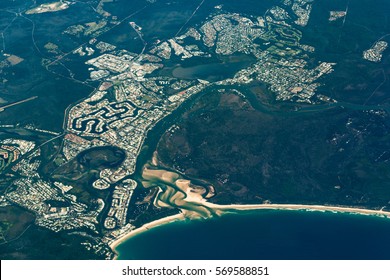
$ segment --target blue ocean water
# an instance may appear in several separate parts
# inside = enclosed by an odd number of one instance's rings
[[[181,259],[185,260],[202,259],[306,259],[310,260],[343,259],[390,259],[390,220],[385,218],[341,213],[274,210],[253,211],[237,214],[228,214],[218,218],[198,221],[180,221],[153,228],[128,240],[116,248],[120,259],[155,259],[162,260]]]

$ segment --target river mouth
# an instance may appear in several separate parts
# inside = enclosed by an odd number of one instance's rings
[[[154,201],[154,206],[161,208],[178,208],[187,218],[208,218],[221,215],[222,211],[215,209],[209,205],[207,205],[206,199],[215,195],[215,188],[211,185],[202,185],[196,184],[191,180],[176,172],[164,169],[156,165],[156,161],[154,160],[150,163],[145,164],[142,170],[142,186],[148,189],[158,187],[159,189]]]

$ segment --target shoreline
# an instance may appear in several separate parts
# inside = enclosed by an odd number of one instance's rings
[[[114,251],[116,255],[113,260],[117,259],[118,255],[119,255],[117,251],[116,252],[116,247],[120,245],[120,244],[137,235],[147,231],[150,229],[155,228],[159,226],[171,223],[171,222],[182,221],[186,219],[183,213],[179,213],[174,215],[159,219],[145,224],[140,227],[125,234],[117,239],[113,240],[113,242],[109,243],[109,247]]]
[[[205,202],[204,205],[217,210],[245,211],[254,210],[278,210],[301,211],[329,212],[338,213],[345,213],[361,215],[381,217],[384,218],[390,218],[390,212],[381,210],[375,210],[360,208],[337,206],[311,205],[289,204],[255,204],[243,205],[239,204],[221,205]],[[116,255],[113,259],[116,260],[119,255],[115,248],[129,239],[150,229],[163,225],[178,221],[183,221],[191,218],[183,213],[181,213],[150,222],[128,233],[109,243],[109,247],[114,251]]]
[[[383,217],[390,218],[390,212],[381,210],[374,210],[370,209],[349,207],[337,206],[313,205],[287,204],[251,204],[247,205],[233,204],[231,205],[219,205],[216,209],[227,210],[243,211],[248,210],[286,210],[297,211],[301,210],[312,211],[324,212],[345,213],[364,215]],[[207,203],[204,204],[207,205]]]

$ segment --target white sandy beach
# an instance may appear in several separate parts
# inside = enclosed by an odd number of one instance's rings
[[[227,205],[219,205],[203,201],[202,204],[207,207],[217,210],[221,210],[226,212],[231,211],[261,210],[290,210],[294,211],[301,210],[312,211],[346,213],[377,216],[381,217],[390,218],[390,212],[379,210],[374,210],[358,208],[335,206],[310,205],[290,204],[261,204],[241,205],[237,204]],[[191,215],[182,213],[163,218],[146,224],[139,228],[131,231],[127,234],[119,238],[111,243],[110,246],[115,252],[115,248],[123,242],[131,238],[152,228],[173,222],[186,219],[187,218],[191,218]],[[200,218],[196,214],[195,217]]]
[[[241,211],[258,210],[275,210],[310,211],[346,213],[376,216],[390,218],[390,212],[379,210],[374,210],[350,207],[337,206],[317,205],[285,204],[255,204],[243,205],[239,204],[225,205],[216,204],[209,202],[203,197],[201,192],[196,187],[192,186],[190,180],[183,179],[173,172],[160,169],[152,169],[144,168],[143,173],[143,178],[147,180],[159,180],[163,183],[167,183],[174,184],[177,188],[167,186],[164,190],[160,189],[159,199],[156,197],[155,205],[161,206],[165,205],[169,207],[175,206],[182,211],[182,213],[171,216],[148,223],[137,229],[130,231],[112,242],[110,246],[114,251],[117,246],[126,240],[150,229],[165,224],[181,220],[190,219],[209,218],[209,217],[222,215],[225,213]]]
[[[159,199],[156,197],[155,205],[162,206],[166,205],[170,207],[175,206],[182,211],[182,213],[171,216],[148,223],[137,229],[132,230],[110,243],[110,246],[114,251],[117,246],[128,239],[155,227],[180,220],[190,219],[208,218],[213,216],[236,211],[263,210],[289,210],[296,211],[300,210],[307,211],[312,211],[346,213],[377,216],[390,218],[390,212],[379,210],[374,210],[358,208],[338,206],[312,205],[288,204],[256,204],[242,205],[238,204],[226,205],[220,205],[209,202],[204,198],[197,188],[192,186],[190,180],[182,179],[175,173],[161,169],[152,169],[144,168],[143,173],[143,178],[147,180],[159,180],[164,183],[170,183],[176,185],[177,189],[172,187],[167,186],[164,190],[160,189]]]
[[[115,248],[123,242],[127,240],[132,237],[149,230],[149,229],[157,227],[161,225],[167,224],[173,222],[181,220],[185,220],[185,219],[184,215],[182,213],[170,216],[157,220],[153,221],[149,223],[145,224],[139,228],[132,230],[128,233],[115,240],[111,243],[108,245],[113,249],[111,250],[115,251]]]
[[[302,210],[321,211],[325,211],[343,213],[348,213],[366,215],[372,215],[385,217],[390,218],[390,212],[379,210],[374,210],[358,208],[348,207],[334,206],[312,205],[287,204],[286,204],[255,204],[251,205],[218,205],[218,209],[225,210],[259,210],[263,209],[278,210]],[[205,205],[207,206],[208,204],[206,201]],[[215,204],[210,204],[213,205],[215,208]]]

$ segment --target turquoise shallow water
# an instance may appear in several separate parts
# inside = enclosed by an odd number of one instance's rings
[[[118,247],[119,259],[183,259],[187,260],[196,259],[390,259],[390,220],[385,218],[339,213],[273,210],[265,210],[234,214],[230,214],[217,218],[200,221],[181,221],[154,228],[125,242]]]

